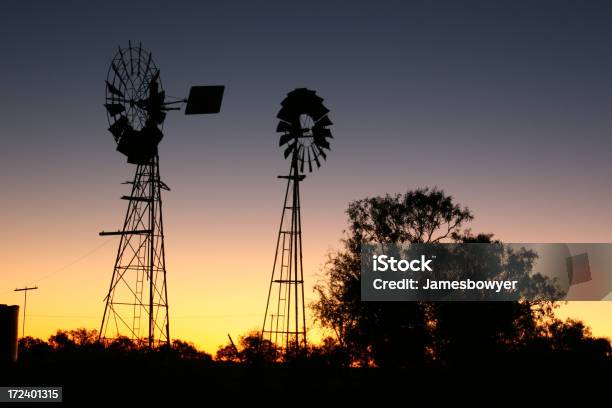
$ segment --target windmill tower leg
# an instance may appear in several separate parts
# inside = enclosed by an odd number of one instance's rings
[[[151,347],[170,343],[164,243],[161,190],[169,188],[160,180],[158,159],[156,155],[146,164],[137,165],[130,195],[121,198],[129,201],[122,231],[100,233],[100,235],[120,235],[120,241],[103,316],[100,333],[101,340],[109,340],[122,336],[126,336],[140,344],[146,344]]]
[[[303,282],[302,242],[299,183],[306,177],[298,172],[297,161],[293,162],[289,176],[278,176],[287,179],[287,185],[280,226],[277,240],[276,251],[262,330],[262,340],[270,342],[277,351],[285,352],[285,356],[292,354],[297,355],[307,347],[304,291]]]

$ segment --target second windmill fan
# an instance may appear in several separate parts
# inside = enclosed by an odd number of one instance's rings
[[[310,173],[313,169],[314,162],[317,168],[321,166],[321,160],[326,160],[327,152],[330,148],[329,139],[333,137],[328,127],[333,124],[328,116],[329,111],[323,104],[323,99],[316,95],[315,91],[304,88],[298,88],[288,94],[281,104],[282,108],[277,115],[279,121],[276,131],[282,133],[279,142],[279,146],[286,146],[284,152],[285,159],[293,154],[293,160],[297,160],[300,172],[305,172],[306,165]]]

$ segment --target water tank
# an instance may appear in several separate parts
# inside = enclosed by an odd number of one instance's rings
[[[18,324],[19,306],[15,305],[10,305],[0,304],[0,362],[14,362],[17,360],[18,340]]]

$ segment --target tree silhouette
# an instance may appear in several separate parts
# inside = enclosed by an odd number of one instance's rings
[[[464,226],[474,219],[472,212],[456,203],[441,190],[425,188],[398,195],[368,198],[350,203],[347,211],[349,227],[341,249],[329,255],[323,278],[314,288],[319,298],[310,305],[318,322],[335,334],[338,344],[349,355],[352,362],[362,366],[407,367],[432,362],[453,365],[486,363],[492,356],[526,350],[543,338],[547,351],[560,338],[568,337],[571,330],[553,317],[554,303],[549,301],[527,302],[362,302],[360,296],[361,245],[370,241],[386,244],[454,242],[459,243],[492,243],[492,234],[473,234]],[[496,255],[483,258],[488,262],[474,271],[485,273],[492,265],[494,270],[501,270],[502,263],[517,279],[530,283],[522,285],[542,293],[554,294],[556,289],[548,278],[530,274],[536,254],[527,250],[503,252],[505,257]],[[586,335],[571,343],[573,351],[585,346]],[[590,347],[601,359],[607,352],[602,342],[600,348]]]
[[[125,336],[119,336],[111,342],[108,346],[108,350],[116,354],[126,355],[127,354],[138,350],[138,345],[129,338]]]
[[[172,351],[177,354],[178,358],[185,360],[205,360],[209,361],[213,358],[208,354],[198,350],[193,344],[182,340],[176,339],[172,341]]]
[[[349,367],[351,364],[351,357],[346,348],[341,346],[337,340],[331,337],[326,337],[317,345],[309,345],[308,358],[313,366],[338,367]]]
[[[241,335],[237,346],[233,344],[228,344],[219,348],[216,353],[215,360],[226,362],[242,363],[251,365],[256,364],[269,364],[278,361],[280,358],[273,345],[269,340],[262,340],[259,331],[252,331],[242,336]]]
[[[77,345],[73,339],[68,331],[58,330],[55,335],[50,336],[49,340],[49,344],[54,350],[59,351],[71,351],[75,349]]]
[[[547,319],[554,319],[554,303],[550,301],[522,301],[518,302],[481,301],[477,302],[435,302],[430,305],[431,330],[433,343],[431,348],[439,360],[447,364],[462,365],[484,364],[494,355],[515,351],[526,346],[527,342],[542,334],[542,322]],[[484,279],[494,279],[500,271],[508,271],[512,278],[521,282],[521,288],[541,294],[545,293],[551,298],[557,294],[557,288],[552,280],[539,274],[531,274],[533,264],[538,255],[534,252],[524,249],[516,250],[500,246],[485,247],[489,255],[478,258],[487,261],[486,265],[473,266],[469,272],[475,276],[464,275],[463,278]],[[472,235],[467,231],[452,238],[456,243],[491,243],[502,244],[492,240],[493,234],[484,234]],[[496,249],[501,247],[501,252]]]
[[[91,345],[97,343],[98,337],[98,330],[90,330],[83,328],[79,328],[74,330],[69,330],[68,335],[76,345],[81,347]]]
[[[472,220],[473,216],[470,210],[457,204],[441,190],[426,188],[395,195],[362,199],[350,203],[347,212],[349,219],[349,229],[343,243],[344,248],[333,254],[328,259],[324,281],[314,286],[319,299],[311,305],[315,316],[322,325],[333,330],[341,344],[359,365],[375,364],[384,367],[403,367],[423,363],[432,340],[428,326],[430,318],[428,305],[421,302],[361,302],[360,293],[361,243],[371,241],[382,243],[426,243],[439,242],[459,235],[464,224]]]
[[[590,329],[583,324],[585,323],[572,319],[566,321],[554,320],[546,328],[546,335],[550,340],[552,350],[557,352],[566,353],[576,353],[581,358],[591,360],[595,357],[599,360],[601,356],[612,357],[612,348],[608,340],[600,338],[593,338]]]
[[[29,336],[19,339],[18,346],[18,352],[20,356],[26,355],[30,358],[35,359],[42,359],[49,354],[51,350],[51,346],[46,342],[38,338],[34,338]]]

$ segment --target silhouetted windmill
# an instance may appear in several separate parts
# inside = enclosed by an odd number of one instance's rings
[[[130,42],[128,48],[119,48],[109,67],[106,83],[106,109],[111,132],[117,144],[117,150],[127,156],[128,163],[136,164],[134,180],[124,183],[131,185],[131,194],[120,197],[129,202],[122,229],[114,232],[101,232],[100,235],[120,235],[120,241],[103,316],[100,333],[101,340],[126,336],[141,343],[145,340],[149,347],[170,342],[167,287],[162,210],[161,190],[170,190],[160,177],[158,150],[158,145],[163,137],[162,128],[168,111],[181,109],[173,106],[187,103],[185,114],[219,113],[224,90],[224,86],[202,86],[192,87],[188,99],[177,99],[167,102],[160,78],[160,72],[153,61],[151,53],[140,46],[134,47]]]
[[[326,150],[330,149],[328,138],[332,138],[331,132],[328,128],[332,123],[327,115],[329,111],[323,104],[323,99],[317,96],[315,91],[299,88],[289,93],[282,103],[282,108],[276,116],[280,119],[276,131],[282,133],[278,146],[284,146],[284,158],[291,157],[290,171],[288,176],[277,176],[288,180],[282,214],[262,331],[262,339],[271,341],[277,349],[284,349],[285,353],[293,352],[297,353],[307,347],[302,257],[302,233],[299,183],[305,179],[304,170],[312,171],[313,163],[320,167],[321,161],[326,159]]]

